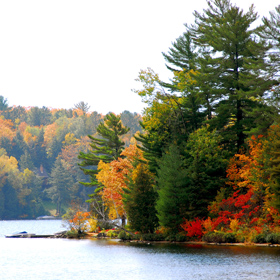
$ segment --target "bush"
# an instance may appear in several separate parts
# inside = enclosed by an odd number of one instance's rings
[[[132,240],[133,239],[132,236],[124,231],[121,231],[118,236],[118,238],[124,241],[127,240]]]
[[[169,234],[171,235],[167,235],[165,238],[165,241],[175,242],[176,240],[176,235],[174,234]]]
[[[209,243],[235,243],[237,239],[235,233],[231,233],[217,232],[208,232],[210,233],[206,233],[203,237],[202,240]]]
[[[280,234],[278,233],[270,233],[272,234],[268,234],[266,238],[266,242],[268,243],[275,244],[280,244]]]
[[[256,235],[254,239],[253,240],[254,243],[266,243],[267,241],[266,240],[266,236],[267,238],[266,234],[263,233],[261,234]]]
[[[237,237],[236,239],[236,234],[234,233],[226,233],[224,237],[225,238],[225,242],[228,243],[236,243]]]
[[[108,237],[113,238],[117,237],[118,235],[118,233],[113,229],[111,229],[105,232]]]

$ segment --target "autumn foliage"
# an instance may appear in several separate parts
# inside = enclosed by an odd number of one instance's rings
[[[227,176],[228,180],[226,185],[220,191],[215,200],[209,207],[209,212],[210,216],[204,219],[196,219],[193,221],[186,221],[181,225],[187,236],[192,237],[200,238],[208,232],[213,232],[219,230],[238,233],[246,235],[248,241],[252,240],[252,235],[256,235],[266,231],[280,231],[280,213],[272,206],[273,196],[270,190],[270,185],[271,181],[267,170],[265,150],[266,140],[262,135],[257,138],[253,136],[248,143],[249,149],[248,153],[243,152],[235,155],[230,161],[227,170]]]
[[[100,192],[101,195],[105,204],[109,209],[109,215],[110,219],[114,219],[126,216],[122,199],[123,189],[127,187],[126,177],[131,169],[133,168],[132,163],[135,157],[142,157],[140,151],[135,144],[126,148],[121,154],[122,157],[118,158],[118,160],[115,160],[110,163],[105,163],[102,161],[99,162],[98,169],[99,171],[96,177],[100,183],[102,183],[103,187]]]

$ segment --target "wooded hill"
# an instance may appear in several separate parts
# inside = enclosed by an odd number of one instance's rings
[[[105,116],[96,112],[89,112],[89,107],[84,101],[77,104],[71,109],[54,109],[34,107],[25,108],[20,106],[9,106],[8,101],[5,97],[0,96],[0,219],[35,218],[41,215],[50,214],[47,210],[53,210],[51,214],[63,214],[64,210],[63,206],[68,207],[71,201],[79,201],[82,205],[87,198],[89,190],[79,183],[89,180],[80,169],[78,165],[78,155],[80,151],[86,152],[89,147],[89,139],[87,135],[97,136],[96,129]],[[120,114],[123,124],[131,129],[122,138],[126,145],[130,145],[130,140],[137,131],[141,131],[139,123],[141,115],[125,111]]]
[[[173,42],[168,52],[163,54],[168,69],[172,71],[173,77],[168,83],[164,81],[150,68],[140,71],[138,81],[142,84],[142,88],[135,91],[146,104],[141,125],[144,131],[135,137],[141,145],[139,150],[136,146],[131,145],[122,152],[123,158],[113,159],[98,164],[98,174],[92,174],[92,182],[98,181],[103,186],[98,193],[107,209],[108,213],[100,213],[98,206],[95,214],[110,219],[118,217],[127,218],[130,229],[145,234],[151,234],[155,232],[172,234],[172,239],[209,237],[207,241],[220,242],[226,236],[231,237],[229,242],[242,241],[251,242],[255,240],[263,242],[269,236],[274,236],[274,242],[280,243],[280,145],[280,81],[279,77],[280,63],[280,5],[267,18],[263,18],[260,26],[256,27],[257,14],[252,6],[248,11],[244,11],[227,0],[208,0],[204,10],[200,12],[195,11],[193,25],[187,25],[184,33]],[[91,164],[89,155],[84,155],[85,164]],[[97,206],[99,201],[92,196],[92,204]],[[157,240],[159,236],[148,236]]]

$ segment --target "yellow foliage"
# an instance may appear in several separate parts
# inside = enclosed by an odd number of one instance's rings
[[[199,73],[199,72],[192,69],[188,71],[186,71],[185,69],[182,71],[178,71],[174,72],[174,80],[177,85],[178,89],[182,92],[186,90],[187,89],[189,89],[197,83],[196,79],[195,78]]]
[[[88,219],[89,229],[90,232],[94,232],[96,230],[97,226],[97,224],[98,222],[96,217],[92,217]]]
[[[67,133],[65,136],[65,140],[61,143],[63,143],[64,147],[70,145],[74,144],[78,141],[77,140],[74,134],[72,133]]]
[[[237,231],[239,228],[239,223],[238,219],[230,219],[230,228],[233,232],[237,232]]]
[[[110,219],[114,219],[126,216],[122,200],[123,189],[127,188],[126,181],[126,177],[127,175],[133,167],[132,163],[136,158],[144,160],[142,153],[137,147],[136,145],[131,145],[123,151],[121,155],[126,157],[124,158],[120,158],[109,163],[105,163],[102,161],[99,162],[98,167],[98,173],[96,176],[97,180],[103,185],[103,187],[100,192],[104,203],[109,209],[109,215]]]

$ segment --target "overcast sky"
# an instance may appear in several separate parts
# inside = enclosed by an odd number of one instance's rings
[[[194,19],[192,14],[194,10],[200,11],[207,7],[206,0],[168,0],[117,0],[98,1],[92,0],[0,0],[0,94],[7,98],[9,105],[33,106],[57,108],[73,108],[76,103],[83,101],[89,104],[90,110],[105,114],[109,112],[121,113],[125,110],[141,113],[143,105],[140,98],[130,90],[139,86],[135,81],[140,70],[150,67],[164,80],[171,76],[170,72],[166,70],[162,52],[167,52],[171,45],[185,30],[184,23],[192,23]],[[265,16],[279,4],[277,0],[235,0],[231,1],[246,10],[253,2],[260,17]]]

